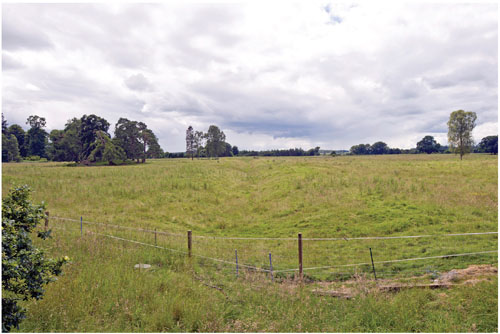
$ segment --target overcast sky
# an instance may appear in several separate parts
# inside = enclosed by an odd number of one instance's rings
[[[233,4],[94,4],[2,4],[2,110],[9,124],[17,123],[25,127],[26,118],[33,114],[46,117],[48,130],[64,128],[67,119],[93,113],[110,121],[112,136],[115,122],[121,117],[145,122],[157,135],[164,150],[174,152],[185,150],[185,130],[190,125],[205,132],[212,123],[218,125],[226,134],[228,142],[242,149],[263,149],[319,146],[324,149],[349,149],[352,145],[382,140],[392,147],[411,148],[425,135],[433,135],[441,144],[446,144],[447,122],[450,112],[461,109],[478,113],[475,141],[498,132],[498,12],[496,4],[407,4],[303,2],[299,4],[258,2]]]

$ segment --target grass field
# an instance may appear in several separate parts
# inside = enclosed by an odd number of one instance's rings
[[[238,249],[239,262],[269,269],[268,252],[272,253],[274,270],[297,268],[297,240],[231,240],[196,237],[203,236],[273,237],[296,237],[300,231],[304,238],[325,237],[393,236],[497,231],[498,209],[498,173],[496,156],[468,155],[462,162],[454,155],[403,155],[399,156],[260,158],[229,158],[216,161],[177,159],[150,161],[146,164],[116,167],[66,167],[60,163],[3,164],[3,195],[13,186],[26,183],[32,187],[34,201],[46,201],[50,215],[90,221],[173,232],[182,236],[158,236],[157,244],[186,251],[186,230],[193,230],[193,253],[234,262],[234,250]],[[497,279],[445,291],[409,290],[395,294],[367,293],[349,301],[311,294],[314,284],[296,285],[283,274],[273,283],[262,275],[248,273],[235,280],[233,267],[207,261],[187,260],[182,256],[159,250],[102,238],[89,234],[80,240],[79,222],[51,220],[51,226],[64,227],[69,231],[55,230],[54,237],[48,244],[53,255],[69,255],[73,260],[60,280],[48,287],[46,296],[42,301],[29,303],[29,317],[20,329],[26,331],[449,331],[497,331]],[[329,241],[304,241],[304,268],[369,262],[371,247],[376,261],[381,261],[493,250],[497,250],[497,234],[409,239]],[[497,253],[471,256],[393,263],[377,266],[380,278],[397,278],[436,273],[473,264],[497,264]],[[349,279],[355,273],[369,273],[369,265],[306,271],[309,280],[328,280]],[[154,244],[154,234],[85,224],[84,229]],[[133,271],[133,264],[152,263],[155,270],[145,272]],[[222,286],[223,292],[203,284]]]

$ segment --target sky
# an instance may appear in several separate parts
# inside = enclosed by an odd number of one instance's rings
[[[34,114],[47,118],[47,130],[62,129],[69,119],[95,113],[111,122],[110,135],[120,117],[145,122],[158,137],[161,147],[168,152],[185,151],[185,131],[190,124],[197,130],[206,131],[211,124],[217,125],[226,135],[226,141],[243,149],[309,148],[319,146],[323,149],[348,149],[355,144],[385,141],[390,147],[411,148],[426,135],[433,135],[440,144],[447,144],[447,122],[451,112],[460,109],[477,112],[477,125],[473,133],[476,143],[486,136],[498,134],[498,9],[496,4],[340,2],[280,2],[125,4],[2,4],[2,111],[10,125],[16,123],[27,129],[26,118]]]

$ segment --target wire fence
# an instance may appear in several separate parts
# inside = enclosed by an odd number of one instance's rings
[[[50,215],[50,219],[70,224],[51,224],[50,228],[74,232],[78,231],[74,223],[78,223],[81,237],[86,233],[143,246],[151,247],[232,267],[237,272],[242,269],[266,273],[273,277],[277,275],[297,274],[302,278],[304,274],[317,278],[331,278],[353,275],[357,273],[380,273],[389,276],[407,273],[412,275],[429,273],[447,269],[460,264],[497,263],[490,256],[497,256],[498,232],[493,231],[481,232],[412,235],[394,236],[377,236],[314,238],[270,237],[234,237],[199,235],[193,235],[190,230],[185,234],[171,232],[147,228],[140,228],[88,221]],[[439,259],[466,259],[470,261],[460,260],[449,263],[434,263],[428,266],[409,264],[413,262],[427,262]],[[436,242],[444,238],[457,238],[460,242],[443,243]],[[368,262],[367,247],[374,250],[375,258]],[[463,252],[465,244],[464,239],[475,237],[468,245],[468,252]],[[384,256],[391,254],[398,257],[381,260],[376,257],[380,254]],[[427,255],[417,257],[415,253]],[[354,244],[341,241],[354,241]],[[45,228],[49,228],[47,219]]]

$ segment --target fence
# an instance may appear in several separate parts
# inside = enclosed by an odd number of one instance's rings
[[[80,219],[52,216],[51,219],[71,224],[78,223],[79,230],[63,227],[60,223],[52,224],[51,228],[77,232],[82,236],[86,233],[135,244],[164,250],[228,266],[238,275],[240,268],[269,274],[272,279],[277,275],[297,274],[301,280],[306,272],[311,276],[322,278],[333,278],[344,275],[351,275],[355,272],[345,270],[353,269],[357,272],[371,273],[385,276],[407,273],[425,273],[453,267],[464,260],[429,266],[424,270],[420,265],[410,265],[410,263],[440,259],[459,259],[466,258],[483,263],[488,262],[487,256],[498,253],[497,246],[498,232],[480,232],[411,235],[399,236],[377,236],[314,238],[305,238],[299,232],[297,238],[283,237],[235,237],[196,235],[189,231],[185,234],[150,229],[87,221]],[[489,239],[471,243],[469,252],[463,252],[463,242],[441,243],[441,250],[446,254],[439,254],[434,250],[437,240],[444,238],[470,238],[473,237],[484,237]],[[402,257],[382,260],[376,256],[399,253]],[[411,255],[417,252],[429,254],[427,256]],[[349,242],[369,242],[369,244],[353,244]],[[495,249],[484,249],[483,246],[495,246]],[[48,217],[45,222],[45,229],[49,228]],[[386,242],[399,243],[387,246]],[[344,252],[347,247],[352,252]],[[338,263],[326,265],[324,263]]]

